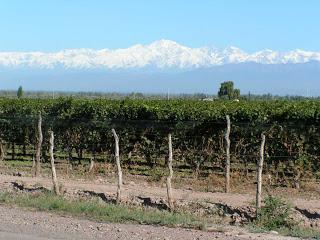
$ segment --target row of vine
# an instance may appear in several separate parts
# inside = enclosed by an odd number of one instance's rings
[[[168,101],[160,100],[124,100],[120,101],[103,99],[90,100],[73,98],[47,99],[8,99],[2,98],[0,102],[0,136],[2,141],[12,145],[17,144],[28,146],[36,144],[36,125],[39,112],[42,114],[44,134],[50,129],[55,132],[57,146],[62,149],[76,149],[81,159],[83,152],[113,154],[113,138],[109,129],[115,128],[119,134],[122,157],[129,156],[133,153],[145,159],[151,167],[157,164],[158,157],[167,152],[166,135],[172,132],[175,160],[182,162],[197,170],[204,166],[223,166],[224,154],[224,144],[223,135],[226,127],[225,116],[229,115],[232,123],[231,138],[231,146],[232,162],[242,163],[246,172],[249,165],[257,160],[260,137],[261,131],[267,136],[266,149],[266,156],[267,170],[275,170],[278,175],[280,169],[284,169],[286,175],[311,177],[317,176],[319,167],[320,125],[320,101],[242,101],[238,102],[226,101],[207,102],[203,101],[175,100]]]

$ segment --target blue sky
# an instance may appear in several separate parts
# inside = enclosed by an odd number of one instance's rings
[[[104,0],[0,0],[0,51],[55,51],[68,48],[125,48],[137,43],[145,44],[160,39],[169,39],[191,47],[210,46],[221,48],[233,45],[241,48],[246,51],[251,52],[267,48],[283,51],[299,48],[307,50],[320,51],[320,33],[319,29],[320,17],[319,11],[320,7],[320,0],[160,0],[116,0],[110,1]]]

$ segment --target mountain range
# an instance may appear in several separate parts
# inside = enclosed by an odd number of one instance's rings
[[[99,91],[142,92],[158,92],[193,93],[197,92],[216,93],[221,81],[232,80],[243,92],[300,95],[320,95],[320,52],[315,52],[300,50],[296,50],[285,52],[280,52],[267,49],[253,53],[247,53],[236,47],[221,49],[205,47],[201,48],[190,48],[169,40],[160,40],[147,45],[137,45],[124,49],[103,49],[99,50],[87,49],[72,49],[55,52],[0,52],[0,89],[15,89],[20,85],[29,90]]]
[[[191,69],[205,67],[209,67],[226,64],[232,64],[250,62],[254,63],[267,64],[304,63],[311,61],[320,61],[320,52],[303,51],[299,49],[287,52],[279,52],[268,49],[249,54],[236,47],[231,47],[224,49],[210,48],[206,47],[200,48],[190,48],[169,40],[160,40],[147,45],[135,45],[129,48],[112,50],[106,49],[97,50],[89,49],[70,49],[52,53],[38,52],[0,52],[0,65],[8,67],[18,67],[20,66],[42,68],[52,68],[60,66],[69,69],[92,69],[96,68],[115,69],[128,69],[149,67],[153,67],[161,69],[169,68],[186,69]]]

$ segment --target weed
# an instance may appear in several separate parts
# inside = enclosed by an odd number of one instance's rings
[[[164,169],[159,168],[155,167],[156,168],[152,168],[149,172],[150,176],[150,180],[153,181],[157,182],[161,181],[164,176],[165,176],[165,172]]]
[[[122,223],[154,224],[159,225],[199,228],[206,225],[205,220],[201,219],[201,220],[191,215],[183,213],[175,213],[166,211],[154,210],[148,210],[141,208],[135,208],[123,205],[116,205],[109,203],[102,203],[97,200],[88,201],[82,200],[69,200],[60,196],[56,196],[50,193],[28,194],[18,194],[3,192],[0,195],[0,203],[35,209],[43,211],[53,211],[59,213],[66,213],[78,217],[83,217],[94,220],[107,222]]]
[[[274,230],[278,229],[282,227],[289,227],[294,226],[294,222],[288,218],[291,212],[291,206],[286,202],[280,198],[269,195],[269,196],[264,199],[264,204],[260,210],[258,219],[256,220],[255,224],[259,227],[261,227],[267,230]]]
[[[280,198],[269,195],[264,201],[264,205],[261,209],[259,213],[259,217],[254,223],[249,226],[250,232],[267,232],[271,230],[276,230],[282,235],[286,235],[295,237],[311,239],[310,238],[320,239],[320,231],[312,228],[302,227],[298,226],[296,222],[290,219],[289,216],[291,213],[291,206],[286,202]]]
[[[320,230],[318,229],[313,229],[311,228],[294,226],[294,227],[289,228],[285,228],[279,229],[279,232],[283,235],[287,235],[300,238],[313,239],[320,239]]]

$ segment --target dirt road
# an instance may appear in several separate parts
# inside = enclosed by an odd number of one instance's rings
[[[50,239],[75,239],[79,240],[86,239],[106,239],[111,240],[122,239],[126,240],[159,239],[167,240],[171,239],[178,240],[201,239],[228,239],[232,240],[253,239],[295,239],[271,234],[257,234],[247,233],[238,228],[228,229],[224,232],[207,232],[195,230],[175,228],[162,227],[142,225],[122,224],[116,224],[100,223],[86,220],[76,219],[69,217],[65,217],[45,212],[38,212],[16,208],[11,208],[4,206],[0,206],[0,239],[6,240],[31,239],[37,240]]]

